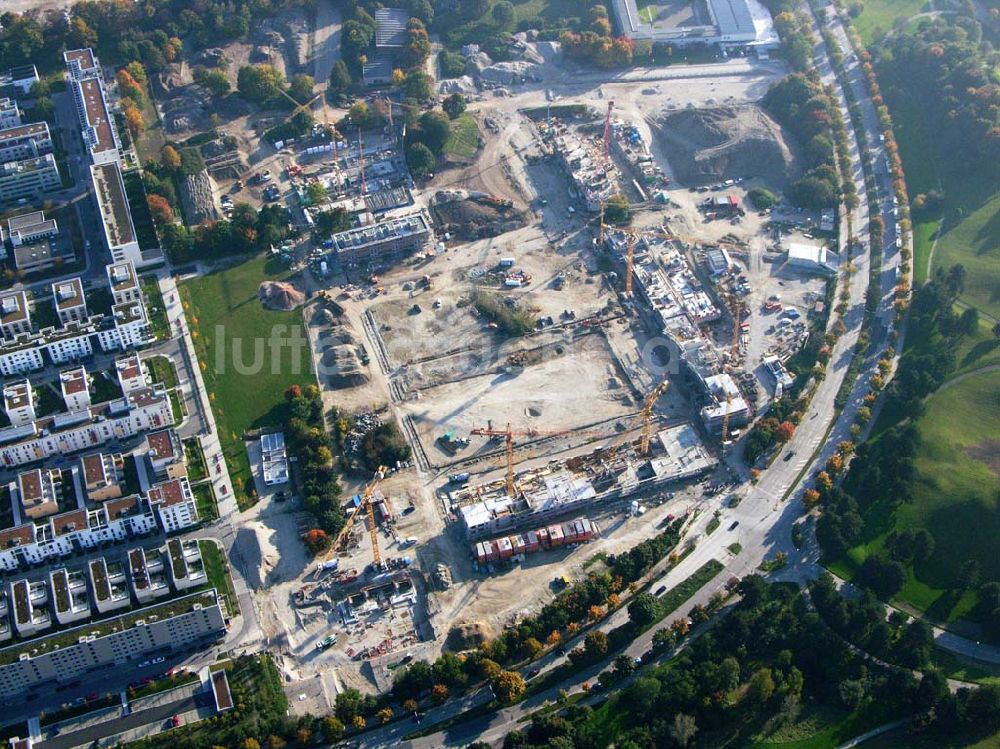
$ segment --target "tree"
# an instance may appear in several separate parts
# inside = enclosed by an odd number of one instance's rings
[[[414,698],[409,698],[404,700],[402,704],[403,709],[408,712],[416,713],[418,709],[418,704]]]
[[[428,111],[421,115],[415,128],[410,131],[411,140],[423,143],[436,155],[440,155],[451,133],[451,125],[447,115],[439,111]]]
[[[335,63],[333,67],[329,78],[328,89],[331,93],[339,95],[345,94],[349,90],[353,84],[350,72],[346,64],[342,59],[338,59]]]
[[[306,191],[310,203],[314,205],[322,201],[327,196],[327,190],[321,182],[317,181],[309,183]]]
[[[429,74],[422,70],[413,70],[407,77],[405,84],[405,92],[407,97],[415,99],[419,101],[425,101],[431,97],[433,93],[432,86],[433,80]]]
[[[530,660],[536,659],[541,653],[543,649],[542,643],[536,638],[530,637],[525,640],[523,644],[523,650],[526,657]]]
[[[596,660],[607,653],[609,645],[607,636],[604,632],[595,629],[588,633],[585,638],[584,643],[585,651],[592,660]]]
[[[181,165],[181,157],[175,148],[169,144],[164,146],[162,153],[162,162],[165,168],[171,171],[177,171]]]
[[[755,705],[763,705],[770,699],[775,690],[775,684],[771,669],[767,668],[762,668],[755,672],[752,676],[750,680],[748,692],[748,697]]]
[[[967,559],[960,567],[958,578],[958,586],[964,589],[969,590],[978,587],[981,575],[981,566],[979,562],[973,559]]]
[[[698,729],[696,723],[695,718],[685,713],[677,713],[674,718],[669,730],[670,735],[675,744],[683,749],[687,747],[693,739]]]
[[[625,677],[630,675],[634,672],[636,667],[633,658],[626,654],[622,654],[617,656],[614,662],[614,668],[615,674],[621,677]]]
[[[173,221],[173,214],[172,209],[168,201],[160,195],[154,194],[147,195],[147,202],[154,221],[159,225],[163,225]]]
[[[247,737],[240,742],[240,749],[261,749],[259,742],[255,738]]]
[[[445,98],[442,104],[442,108],[451,120],[457,119],[466,109],[466,101],[464,96],[459,93],[454,93]]]
[[[652,646],[654,651],[658,653],[663,653],[673,647],[675,640],[673,633],[668,628],[660,628],[654,634],[652,640]]]
[[[628,605],[628,612],[630,621],[640,627],[646,627],[658,620],[660,607],[659,602],[656,597],[649,593],[641,593]]]
[[[287,742],[279,736],[273,734],[267,737],[267,745],[268,749],[285,749]]]
[[[290,82],[288,92],[291,97],[301,104],[307,104],[313,97],[314,81],[313,77],[305,74],[298,74],[293,76]]]
[[[303,537],[303,541],[308,551],[315,556],[329,548],[331,541],[326,532],[321,529],[316,528],[306,532]]]
[[[607,201],[604,214],[605,220],[613,224],[620,225],[624,225],[628,223],[630,216],[630,208],[627,198],[621,194],[616,194]]]
[[[368,124],[371,118],[371,114],[368,106],[364,101],[359,101],[352,105],[349,110],[346,118],[350,123],[363,128]]]
[[[493,683],[494,690],[498,698],[503,702],[509,704],[515,702],[521,698],[526,690],[526,686],[523,678],[519,673],[512,671],[502,671],[496,678]]]
[[[512,4],[506,0],[501,0],[492,8],[492,16],[494,21],[502,27],[507,27],[513,24],[516,19],[516,13]]]
[[[778,204],[778,198],[770,191],[761,187],[755,187],[748,191],[747,198],[756,209],[761,210],[766,210]]]
[[[873,554],[866,559],[859,572],[859,581],[883,599],[887,599],[899,592],[906,580],[906,570],[900,562],[883,558]]]
[[[231,85],[228,77],[224,71],[220,70],[209,70],[203,67],[196,67],[193,73],[193,77],[195,82],[206,89],[217,98],[225,97],[231,90]]]
[[[264,106],[278,97],[285,87],[285,80],[279,71],[272,65],[246,65],[239,69],[237,79],[237,88],[241,96],[250,101]]]
[[[309,746],[312,742],[313,737],[312,732],[307,726],[300,726],[296,732],[296,741],[299,746]]]
[[[461,0],[460,5],[460,12],[462,17],[468,20],[481,18],[489,9],[489,0]]]
[[[357,731],[361,731],[365,729],[367,724],[366,720],[363,716],[359,714],[354,716],[351,721],[353,726]]]
[[[412,174],[417,177],[422,177],[426,176],[432,172],[436,163],[436,159],[434,155],[428,147],[421,142],[412,143],[406,147],[406,160]]]
[[[387,724],[392,720],[393,716],[393,711],[391,707],[386,706],[378,711],[377,716],[383,725]]]
[[[441,704],[447,700],[449,696],[449,690],[446,685],[438,683],[432,686],[431,694],[432,698],[437,704]]]
[[[795,425],[789,421],[784,421],[780,423],[775,431],[776,438],[779,443],[783,444],[789,441],[793,435],[795,430]]]
[[[337,716],[328,716],[322,719],[323,733],[324,737],[327,742],[336,742],[342,739],[344,734],[345,728],[343,723]]]
[[[935,540],[932,534],[926,529],[918,529],[915,533],[913,539],[913,550],[914,558],[919,561],[927,561],[933,555],[935,547]]]

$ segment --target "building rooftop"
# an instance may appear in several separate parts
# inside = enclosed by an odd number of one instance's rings
[[[155,460],[163,460],[178,457],[175,445],[177,439],[176,434],[171,428],[158,431],[147,434],[147,442],[149,446],[150,457]]]
[[[50,137],[48,124],[45,122],[39,122],[11,127],[4,129],[0,129],[0,142],[19,139],[32,136],[43,135],[47,138]]]
[[[375,44],[377,48],[396,48],[404,46],[407,40],[407,33],[406,26],[412,14],[408,10],[397,8],[382,8],[375,11],[374,18],[376,25],[376,31]]]
[[[85,305],[86,301],[82,284],[80,277],[58,282],[51,285],[57,309],[62,310],[66,310]]]
[[[129,516],[135,513],[140,504],[140,499],[136,494],[128,496],[109,500],[103,505],[110,521]]]
[[[28,319],[28,308],[26,295],[24,291],[16,291],[0,295],[0,324],[9,324]]]
[[[134,266],[131,261],[124,262],[108,265],[106,269],[110,285],[113,292],[118,292],[137,287],[138,285]]]
[[[391,219],[377,224],[353,229],[332,235],[333,246],[338,251],[361,248],[386,241],[394,238],[429,232],[429,226],[426,218],[422,212]]]
[[[111,248],[123,246],[135,240],[135,232],[128,204],[121,172],[117,161],[109,164],[91,166],[93,180],[108,242]]]
[[[88,391],[88,385],[86,369],[82,366],[66,371],[60,373],[60,379],[63,392],[66,396]]]
[[[82,530],[88,528],[88,515],[86,509],[78,509],[56,515],[51,518],[53,532],[56,537]]]
[[[4,177],[16,174],[24,174],[43,169],[57,169],[55,160],[53,154],[46,154],[39,157],[15,161],[11,161],[0,164],[0,176]]]
[[[148,621],[161,621],[194,611],[195,606],[210,607],[218,604],[218,597],[214,588],[189,595],[130,612],[124,615],[100,621],[90,621],[79,626],[61,631],[48,637],[32,639],[0,650],[0,666],[16,662],[23,654],[33,658],[53,652],[62,648],[77,645],[81,637],[102,637],[118,632],[122,632]]]
[[[756,35],[756,31],[752,16],[746,0],[708,0],[707,4],[711,15],[713,16],[720,35],[724,36],[743,35],[749,34],[752,38]]]
[[[75,61],[79,63],[81,69],[86,70],[93,69],[96,65],[92,50],[89,47],[84,49],[69,50],[64,53],[64,59],[67,63]]]
[[[27,380],[10,383],[5,386],[3,390],[5,409],[8,410],[23,408],[31,405],[33,397],[30,384]]]
[[[170,481],[164,482],[156,485],[150,489],[147,496],[150,504],[161,504],[166,507],[184,503],[187,499],[187,495],[180,480],[175,479]]]
[[[85,108],[86,120],[94,135],[94,141],[91,145],[92,152],[97,153],[113,150],[117,150],[113,127],[104,97],[103,86],[99,78],[86,78],[76,83],[80,88]]]

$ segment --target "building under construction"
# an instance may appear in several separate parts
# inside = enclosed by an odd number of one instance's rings
[[[650,455],[643,456],[631,445],[613,450],[603,449],[562,462],[554,461],[543,467],[522,472],[516,476],[514,494],[509,493],[504,480],[477,487],[469,485],[447,490],[447,498],[469,540],[477,540],[526,528],[535,528],[544,523],[589,509],[658,486],[699,477],[711,471],[718,462],[705,447],[693,426],[684,423],[661,430],[652,438]]]
[[[473,556],[480,565],[507,560],[523,559],[525,555],[538,552],[586,542],[594,538],[600,531],[599,527],[587,518],[579,518],[560,524],[555,524],[528,531],[522,534],[515,534],[491,540],[478,542],[472,545]]]
[[[620,173],[606,151],[606,144],[600,139],[587,139],[576,130],[563,123],[557,121],[550,123],[540,123],[538,129],[553,150],[571,183],[570,193],[573,197],[578,198],[588,211],[595,213],[615,195],[619,193]]]

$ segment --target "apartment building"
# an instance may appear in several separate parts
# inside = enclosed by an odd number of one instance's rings
[[[68,280],[58,282],[51,285],[56,311],[61,324],[65,326],[72,322],[85,322],[89,317],[81,278],[73,278]]]
[[[70,50],[64,52],[64,58],[71,81],[78,81],[90,77],[101,78],[102,73],[98,59],[89,47],[84,49]]]
[[[118,162],[121,143],[108,107],[102,80],[99,76],[86,76],[70,81],[81,126],[81,133],[84,141],[87,146],[94,164],[109,164]]]
[[[65,567],[52,570],[49,574],[49,581],[52,593],[56,623],[62,625],[70,625],[91,618],[92,614],[86,574],[80,570],[69,570]]]
[[[0,88],[7,87],[11,87],[15,89],[17,93],[24,95],[29,94],[33,85],[39,81],[39,78],[36,67],[32,64],[28,64],[14,67],[0,74]]]
[[[105,243],[112,256],[114,263],[132,262],[135,267],[143,266],[144,262],[133,224],[125,190],[123,176],[117,163],[110,163],[91,166],[91,179],[94,195],[101,218]]]
[[[0,466],[13,467],[43,460],[57,454],[68,454],[97,448],[111,440],[123,440],[151,430],[159,429],[173,424],[173,414],[168,396],[162,388],[145,388],[133,391],[122,398],[96,405],[85,411],[45,417],[27,425],[0,429]]]
[[[134,264],[129,260],[108,265],[106,271],[115,306],[132,302],[143,302],[141,288],[136,273]]]
[[[0,128],[5,129],[20,126],[22,123],[21,116],[21,112],[16,102],[9,98],[5,97],[0,99]]]
[[[195,500],[186,477],[174,479],[157,484],[150,489],[147,495],[148,502],[156,513],[163,529],[167,533],[172,533],[190,527],[199,521]]]
[[[92,405],[89,389],[89,378],[85,368],[81,366],[60,373],[60,383],[62,396],[68,413],[89,409]]]
[[[0,202],[13,203],[19,201],[37,199],[46,193],[61,188],[61,182],[56,162],[52,153],[38,157],[0,163]]]
[[[151,467],[153,475],[161,479],[179,479],[187,475],[184,463],[183,447],[179,437],[174,429],[166,429],[149,433],[146,437],[145,451]]]
[[[70,682],[84,676],[96,680],[100,671],[143,659],[154,653],[181,652],[207,644],[223,635],[227,627],[220,600],[214,589],[197,593],[99,622],[92,622],[45,638],[0,649],[0,696],[22,695],[38,685]]]
[[[0,294],[0,333],[5,338],[14,338],[20,335],[30,333],[31,329],[31,322],[26,293],[22,291],[13,291]]]
[[[134,391],[148,387],[149,383],[139,357],[135,352],[117,359],[115,364],[118,381],[123,393],[127,395]]]
[[[43,581],[29,582],[26,578],[10,583],[10,594],[14,610],[14,629],[17,635],[22,638],[29,637],[49,629],[52,625],[51,616],[49,610],[49,597],[48,586]]]
[[[27,379],[7,384],[4,388],[3,394],[5,411],[13,427],[17,427],[34,422],[36,417],[33,389]]]
[[[92,502],[104,502],[122,497],[124,493],[124,457],[120,454],[113,454],[100,452],[81,455],[79,468],[85,493],[88,500]]]
[[[0,129],[0,162],[14,161],[39,157],[53,152],[53,143],[47,122],[39,122]]]
[[[155,337],[151,329],[144,304],[140,301],[133,301],[114,305],[112,311],[113,327],[107,326],[102,330],[98,331],[97,336],[100,347],[105,351],[124,351],[129,349],[143,346],[154,341]]]
[[[175,588],[179,591],[185,590],[205,584],[208,580],[201,554],[198,541],[193,539],[184,540],[172,539],[167,543],[167,550],[170,560],[170,577]]]
[[[36,520],[55,515],[59,509],[59,501],[62,496],[62,476],[60,470],[40,469],[35,469],[19,473],[16,481],[21,510],[21,516],[27,519]]]
[[[335,234],[331,237],[334,257],[344,266],[358,266],[377,265],[396,260],[406,255],[426,248],[432,240],[432,234],[428,217],[422,211],[371,225],[357,228]]]
[[[9,619],[10,609],[8,601],[8,594],[6,589],[0,589],[0,642],[5,642],[11,639],[13,635],[11,628]]]
[[[144,549],[139,547],[128,551],[129,567],[133,593],[140,604],[147,604],[170,593],[170,588],[167,577],[164,553],[158,549]]]
[[[126,574],[124,565],[119,561],[109,561],[104,556],[89,562],[88,567],[89,579],[95,608],[99,614],[103,614],[129,607],[131,602]]]

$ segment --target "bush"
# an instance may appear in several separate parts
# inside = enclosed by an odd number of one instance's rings
[[[758,210],[766,210],[778,204],[778,198],[770,191],[761,187],[755,187],[748,191],[747,196],[748,201]]]
[[[478,312],[489,321],[495,323],[500,331],[511,336],[523,336],[532,330],[535,322],[529,313],[504,303],[504,299],[497,294],[479,291],[475,291],[472,295],[471,302]]]
[[[461,54],[442,50],[438,56],[441,77],[446,79],[459,77],[465,74],[465,61]]]
[[[399,462],[407,462],[411,456],[411,449],[406,442],[394,421],[381,425],[367,434],[362,442],[362,456],[367,468],[374,472],[381,466],[393,467]]]

